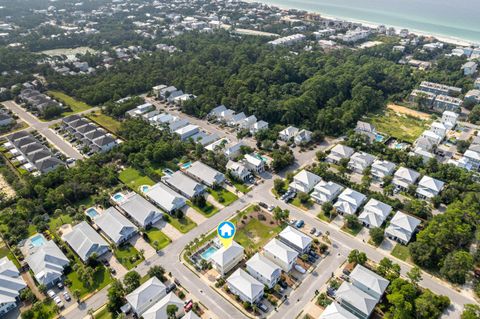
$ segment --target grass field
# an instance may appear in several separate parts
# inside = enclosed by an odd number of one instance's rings
[[[301,209],[306,210],[310,209],[313,205],[313,202],[310,198],[307,203],[303,204],[298,197],[295,197],[291,202],[291,204]]]
[[[404,261],[408,261],[410,259],[410,255],[408,247],[401,244],[397,243],[392,251],[391,250],[391,255],[399,259]]]
[[[101,308],[96,312],[94,314],[94,319],[112,319],[112,315],[108,310],[106,306],[105,306]]]
[[[402,141],[413,143],[429,126],[432,120],[424,120],[408,115],[402,114],[398,114],[391,110],[385,110],[383,112],[367,116],[364,121],[371,123],[376,129],[379,132],[395,138]]]
[[[232,185],[239,191],[245,194],[249,192],[251,189],[245,185],[245,184],[234,181],[231,181]]]
[[[187,201],[187,204],[201,214],[207,217],[210,217],[217,213],[220,210],[212,204],[207,201],[205,206],[204,207],[200,207],[196,205],[194,205],[191,201]]]
[[[126,243],[128,244],[124,244],[116,249],[115,248],[114,254],[118,261],[128,270],[132,269],[133,268],[140,263],[143,259],[137,249],[130,244]]]
[[[185,216],[180,220],[172,216],[168,216],[168,222],[179,231],[182,233],[187,233],[191,230],[197,226],[197,224],[191,220],[191,219],[186,216]]]
[[[82,297],[98,289],[99,290],[111,283],[112,279],[108,269],[102,265],[97,267],[95,272],[93,276],[93,286],[89,287],[84,286],[84,283],[80,279],[77,273],[73,271],[66,276],[71,282],[70,289],[72,292],[76,290],[80,291],[80,296]]]
[[[54,232],[61,226],[65,224],[69,224],[72,223],[72,219],[69,215],[65,214],[63,214],[59,216],[54,218],[51,218],[49,222],[50,231]]]
[[[223,188],[221,188],[217,190],[211,189],[208,190],[209,194],[210,194],[214,197],[217,202],[225,206],[228,206],[237,200],[239,198],[236,195]],[[222,200],[221,198],[223,198],[223,202]]]
[[[158,229],[152,227],[148,230],[146,232],[148,238],[148,242],[157,250],[163,249],[164,248],[169,245],[171,241],[170,238],[161,231]]]
[[[95,122],[109,131],[113,133],[117,133],[120,128],[121,124],[121,122],[109,116],[104,114],[99,111],[95,111],[93,112],[88,114],[85,116]]]
[[[71,110],[72,111],[64,112],[61,116],[65,116],[85,111],[93,107],[81,101],[79,101],[59,91],[55,91],[51,90],[53,91],[47,91],[47,94],[55,99],[68,106]]]
[[[147,176],[143,175],[137,170],[133,168],[128,168],[120,172],[119,177],[119,178],[122,182],[133,190],[138,192],[139,187],[143,185],[147,185],[151,186],[155,184],[155,183],[152,179]]]

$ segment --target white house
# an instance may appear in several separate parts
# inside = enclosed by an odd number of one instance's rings
[[[358,318],[365,319],[369,318],[375,307],[378,301],[376,298],[366,293],[349,282],[345,281],[337,290],[335,293],[335,299],[343,308],[347,310]]]
[[[109,251],[109,245],[87,222],[83,221],[82,222],[74,226],[71,231],[63,235],[62,239],[70,245],[70,246],[77,254],[83,262],[87,262],[92,255],[101,256]]]
[[[232,175],[242,181],[246,181],[251,175],[250,171],[246,166],[241,163],[236,162],[229,160],[226,165],[226,169],[231,172]]]
[[[419,181],[416,193],[419,198],[426,199],[430,199],[438,195],[442,190],[444,186],[444,182],[441,181],[428,176],[425,176]]]
[[[311,246],[312,238],[308,236],[296,229],[288,225],[284,230],[281,231],[278,238],[284,243],[294,249],[301,254],[308,252]]]
[[[370,167],[376,158],[376,157],[367,153],[363,152],[357,152],[352,155],[348,164],[348,167],[353,171],[361,174],[366,168]]]
[[[384,222],[391,212],[393,208],[389,205],[372,198],[368,201],[358,219],[368,228],[373,227],[381,227]]]
[[[297,191],[298,192],[310,193],[313,189],[315,185],[321,181],[321,178],[315,174],[305,170],[302,170],[294,176],[293,180],[290,184],[289,187]]]
[[[232,116],[230,120],[229,120],[227,124],[230,126],[236,126],[240,124],[241,122],[247,118],[245,114],[242,112],[237,114],[236,114]]]
[[[185,170],[185,173],[196,180],[203,183],[208,186],[211,187],[219,186],[223,184],[225,180],[224,174],[199,161],[195,161],[197,162],[192,163],[190,167]]]
[[[189,124],[187,125],[176,130],[175,129],[175,133],[179,135],[181,140],[186,140],[199,132],[199,128],[197,125]]]
[[[421,222],[420,220],[414,217],[398,211],[395,215],[390,222],[389,226],[385,230],[385,235],[391,239],[401,243],[405,245],[410,241],[418,226]]]
[[[290,126],[279,132],[279,139],[283,140],[284,141],[288,141],[292,139],[296,136],[299,131],[299,129],[295,127],[291,126]]]
[[[209,117],[218,118],[222,112],[226,111],[227,109],[224,105],[220,105],[211,110],[209,114]]]
[[[178,171],[173,174],[163,179],[168,185],[180,193],[187,198],[190,199],[194,197],[201,196],[205,193],[206,187],[192,179],[180,171]]]
[[[232,241],[232,244],[226,248],[224,247],[221,248],[212,255],[209,261],[211,262],[213,267],[222,275],[226,274],[231,270],[243,259],[244,255],[244,248],[240,245],[234,241]]]
[[[397,166],[393,163],[385,160],[376,159],[373,163],[371,169],[371,174],[374,180],[381,181],[384,177],[393,175],[394,172]]]
[[[2,317],[7,313],[16,307],[19,300],[19,296],[21,291],[27,286],[13,262],[6,257],[0,258],[0,317]]]
[[[334,301],[331,304],[326,307],[320,316],[319,319],[357,319],[359,318],[344,308],[338,303]]]
[[[308,130],[302,129],[296,134],[294,138],[294,142],[298,145],[306,144],[310,142],[312,137],[312,132]]]
[[[274,238],[268,243],[264,246],[263,251],[264,256],[271,260],[280,267],[283,271],[288,272],[292,269],[298,256],[298,252],[288,246],[279,240]]]
[[[241,140],[240,142],[230,145],[229,146],[225,148],[224,153],[227,158],[230,159],[236,158],[237,156],[241,155],[241,149],[244,144]]]
[[[163,210],[168,213],[171,213],[182,208],[186,205],[186,199],[181,195],[164,184],[160,182],[148,188],[148,189],[145,193],[146,197],[161,208]]]
[[[361,121],[357,121],[357,124],[355,129],[353,130],[358,134],[360,134],[368,137],[369,141],[372,142],[376,140],[377,134],[375,127],[369,123]]]
[[[350,274],[349,276],[351,284],[353,285],[361,290],[377,299],[377,303],[380,300],[389,284],[389,281],[372,271],[361,265],[357,265]]]
[[[366,201],[367,197],[364,195],[354,190],[347,188],[340,194],[337,201],[334,205],[334,207],[338,213],[342,215],[345,214],[349,215],[353,215],[357,212],[361,205]]]
[[[110,240],[116,245],[120,245],[124,243],[134,236],[138,232],[138,228],[123,215],[114,207],[110,207],[101,214],[95,218],[95,223]]]
[[[133,311],[138,317],[141,317],[143,313],[153,306],[156,303],[167,295],[166,287],[157,277],[152,277],[144,283],[139,287],[125,297],[125,298]]]
[[[449,130],[453,130],[456,125],[459,115],[459,114],[450,111],[447,111],[443,112],[441,121],[445,126]]]
[[[420,175],[419,173],[411,169],[406,168],[404,167],[400,167],[395,173],[392,181],[393,185],[394,185],[399,188],[404,190],[408,190],[409,185],[414,185],[417,181]]]
[[[139,194],[135,194],[129,197],[117,207],[120,209],[120,210],[132,218],[139,227],[145,228],[150,226],[154,224],[160,220],[163,216],[162,212],[153,205]]]
[[[262,130],[268,129],[269,124],[266,122],[262,120],[259,121],[253,124],[250,128],[250,132],[253,136],[254,135]]]
[[[322,204],[329,202],[333,202],[344,189],[344,187],[336,183],[332,182],[326,182],[322,180],[317,184],[315,185],[314,190],[311,195],[311,196],[317,203]]]
[[[476,72],[478,64],[477,63],[472,61],[469,61],[464,64],[463,64],[461,68],[463,71],[465,76],[467,76],[474,75]]]
[[[326,161],[332,163],[338,163],[343,159],[348,159],[354,154],[354,150],[350,147],[339,144],[336,145],[336,146],[332,148],[329,155],[327,156]]]
[[[254,173],[259,174],[263,173],[265,170],[265,163],[262,159],[252,155],[248,154],[247,153],[244,157],[243,163],[245,164],[245,167]]]
[[[264,292],[264,285],[260,282],[241,269],[237,269],[227,280],[227,284],[230,291],[234,294],[240,297],[241,300],[253,304],[260,300],[263,296]]]
[[[430,130],[434,133],[442,138],[442,141],[444,137],[445,138],[448,128],[441,122],[436,122],[432,123]]]
[[[266,257],[258,253],[257,253],[247,261],[246,265],[246,269],[248,273],[263,284],[272,289],[279,280],[281,276],[281,268]]]
[[[167,309],[169,305],[174,305],[177,307],[176,318],[181,317],[184,313],[184,302],[173,292],[171,292],[168,294],[142,314],[143,319],[170,319],[167,313]]]

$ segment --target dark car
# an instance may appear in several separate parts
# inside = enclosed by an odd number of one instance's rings
[[[267,311],[268,313],[268,307],[264,304],[260,302],[258,302],[257,305],[260,310],[266,313]]]
[[[286,289],[288,286],[286,282],[282,280],[283,281],[279,281],[278,283],[282,288]]]
[[[259,202],[259,204],[258,205],[263,208],[266,208],[267,210],[268,206],[267,204],[263,202]]]
[[[175,283],[171,283],[173,284],[169,284],[166,288],[166,292],[169,293],[174,290],[175,290],[177,286],[176,285]]]

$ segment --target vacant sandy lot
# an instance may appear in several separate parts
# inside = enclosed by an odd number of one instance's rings
[[[7,183],[2,174],[0,174],[0,192],[3,192],[6,196],[7,198],[11,198],[15,196],[15,192],[11,186]]]
[[[392,110],[398,113],[405,114],[415,117],[425,120],[429,120],[431,117],[431,115],[426,113],[415,110],[402,106],[394,104],[389,104],[388,103],[387,108]]]

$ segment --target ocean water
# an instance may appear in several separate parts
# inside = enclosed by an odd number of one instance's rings
[[[326,15],[367,22],[389,26],[402,27],[429,34],[451,38],[455,38],[480,43],[480,0],[256,0],[261,2],[285,8],[292,8],[316,12]]]

